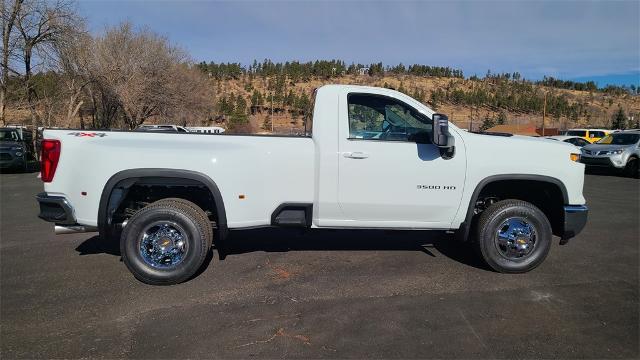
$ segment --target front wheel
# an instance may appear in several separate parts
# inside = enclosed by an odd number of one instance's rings
[[[496,271],[504,273],[523,273],[534,269],[544,261],[550,249],[552,237],[552,228],[545,214],[539,209],[530,203],[519,200],[505,200],[493,204],[484,211],[478,220],[476,246],[478,251],[488,265]]]
[[[211,246],[212,232],[205,213],[196,205],[185,200],[165,199],[153,203],[140,210],[131,217],[122,232],[120,246],[123,261],[135,277],[144,283],[156,285],[168,285],[180,283],[192,277],[203,263]]]
[[[629,159],[624,170],[627,176],[634,178],[640,178],[640,170],[639,161],[637,158],[633,157],[633,158]]]

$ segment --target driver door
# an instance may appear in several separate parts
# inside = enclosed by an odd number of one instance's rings
[[[441,157],[438,147],[431,143],[433,125],[431,119],[411,106],[393,97],[374,94],[349,93],[341,97],[339,133],[339,171],[338,198],[341,209],[350,226],[412,228],[448,228],[458,209],[462,194],[466,166],[463,146],[458,146],[456,157],[446,160]]]

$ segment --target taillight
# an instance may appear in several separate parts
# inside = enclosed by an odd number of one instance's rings
[[[53,140],[43,139],[41,146],[41,177],[42,181],[47,183],[52,181],[57,167],[60,155],[61,149],[61,144],[59,140]]]

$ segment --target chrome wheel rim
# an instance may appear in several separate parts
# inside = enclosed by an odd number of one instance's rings
[[[139,242],[139,251],[140,255],[145,262],[153,267],[161,269],[170,269],[175,267],[182,262],[188,249],[188,245],[186,233],[183,228],[174,222],[164,221],[159,221],[151,224],[145,228]]]
[[[536,228],[524,218],[514,217],[505,220],[498,228],[495,238],[495,244],[500,255],[509,260],[513,260],[517,261],[526,259],[533,251],[536,246],[537,234]]]

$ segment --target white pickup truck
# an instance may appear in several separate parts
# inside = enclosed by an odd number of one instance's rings
[[[213,242],[223,251],[229,231],[268,226],[315,228],[399,229],[455,231],[460,241],[476,247],[481,257],[497,272],[522,273],[537,267],[546,257],[554,234],[564,243],[583,229],[588,216],[583,195],[584,165],[579,162],[579,151],[574,145],[529,137],[465,132],[449,123],[447,118],[406,95],[389,89],[344,85],[327,85],[316,90],[311,136],[212,135],[192,133],[150,133],[115,131],[45,130],[42,145],[42,178],[45,192],[38,195],[41,219],[56,223],[56,233],[99,231],[104,241],[119,237],[122,259],[136,278],[150,284],[175,284],[190,278],[201,266]]]

